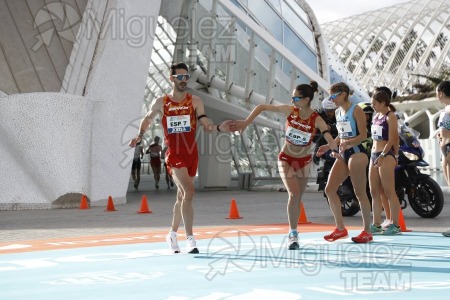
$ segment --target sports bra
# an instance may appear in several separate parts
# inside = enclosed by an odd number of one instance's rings
[[[438,127],[442,129],[450,130],[450,114],[445,111],[445,107],[444,109],[440,114],[440,116],[438,122]]]
[[[299,114],[299,107],[294,107],[292,112],[287,118],[286,123],[286,127],[285,140],[289,143],[298,146],[306,146],[310,145],[315,135],[316,129],[315,125],[315,121],[319,114],[315,111],[311,114],[309,118],[305,120],[300,119]]]
[[[387,121],[387,117],[391,111],[389,111],[384,115],[378,114],[372,119],[371,133],[373,140],[381,141],[382,140],[387,141],[389,138],[389,125]]]
[[[357,126],[356,121],[353,115],[354,110],[357,104],[353,102],[351,106],[346,113],[341,107],[336,110],[336,125],[338,132],[338,136],[341,138],[350,138],[354,137],[358,135],[358,130]]]

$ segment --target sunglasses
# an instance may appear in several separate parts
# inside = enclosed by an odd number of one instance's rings
[[[337,97],[338,96],[342,93],[340,92],[333,94],[329,96],[329,99],[332,100],[336,99]]]
[[[306,97],[294,96],[293,95],[292,100],[293,102],[297,102]]]
[[[191,76],[190,74],[178,74],[174,75],[170,75],[180,81],[183,80],[189,80]]]

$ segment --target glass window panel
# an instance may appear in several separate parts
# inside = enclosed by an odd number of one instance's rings
[[[231,15],[228,10],[224,9],[222,6],[218,5],[217,8],[218,15],[223,16],[231,16]],[[248,30],[247,29],[247,28],[244,22],[243,22],[239,19],[236,18],[235,23],[239,26],[236,28],[240,28],[239,27],[244,31]],[[244,7],[243,7],[238,3],[234,0],[235,1],[231,1],[246,14],[247,14],[247,12]]]
[[[233,148],[233,151],[236,156],[238,160],[238,169],[242,172],[249,172],[253,171],[251,169],[249,160],[247,155],[247,151],[240,134],[235,133],[231,135]]]
[[[309,67],[314,71],[317,72],[317,57],[295,33],[283,22],[284,26],[284,30],[285,40],[284,44],[292,53],[298,57]]]
[[[283,35],[282,20],[277,14],[267,3],[260,0],[249,0],[248,7],[250,10],[264,27],[273,34],[275,38],[281,42],[283,41]]]
[[[295,11],[304,21],[307,24],[309,24],[309,18],[307,13],[293,0],[285,0]],[[283,1],[281,1],[282,3],[282,5],[284,5]],[[283,12],[284,14],[284,11]]]
[[[269,128],[265,127],[258,127],[259,132],[260,142],[262,146],[262,150],[264,153],[266,160],[266,167],[270,172],[270,176],[278,176],[277,164],[279,149],[277,141],[278,137],[274,133],[274,131]]]
[[[246,13],[247,13],[243,6],[236,0],[231,0],[231,2],[241,10]],[[207,1],[210,2],[212,3],[212,1]]]
[[[246,135],[249,155],[252,157],[252,161],[254,164],[255,177],[266,177],[270,176],[270,171],[269,173],[268,164],[265,155],[264,150],[259,140],[257,131],[258,129],[254,124],[248,127]]]
[[[248,0],[239,0],[240,4],[241,3],[243,4],[241,5],[248,6]]]
[[[281,15],[281,7],[280,0],[268,0],[268,1]]]
[[[291,25],[291,29],[292,27],[307,44],[308,44],[310,48],[316,50],[314,36],[311,29],[301,20],[298,16],[286,3],[282,2],[283,12],[283,16],[286,22]]]

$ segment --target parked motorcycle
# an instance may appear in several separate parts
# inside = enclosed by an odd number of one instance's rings
[[[410,206],[416,214],[424,218],[433,218],[439,215],[443,209],[444,201],[443,193],[438,183],[427,174],[422,173],[419,168],[429,166],[427,162],[423,160],[424,152],[418,139],[419,133],[408,126],[403,120],[399,119],[398,124],[400,141],[399,158],[395,173],[396,191],[402,210],[408,206],[405,197],[407,195]],[[343,216],[352,216],[360,211],[359,203],[354,193],[353,187],[349,176],[341,185],[337,192],[341,202]],[[323,166],[318,169],[318,173],[317,182],[319,191],[324,191],[327,182],[329,173],[334,162],[334,158],[330,156],[330,150],[321,157],[324,162]],[[370,202],[371,200],[370,191],[368,181],[367,183],[367,192]]]

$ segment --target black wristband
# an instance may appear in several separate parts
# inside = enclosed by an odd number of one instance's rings
[[[218,132],[221,132],[219,126],[220,128],[220,123],[218,126],[217,124],[217,128],[216,126]]]
[[[140,134],[139,132],[138,137],[142,138],[144,134],[144,131],[140,131]]]
[[[322,135],[325,135],[325,133],[330,133],[329,130],[326,130],[322,132]]]
[[[203,118],[208,116],[205,114],[203,114],[199,116],[198,115],[197,120],[201,120],[199,119]]]

